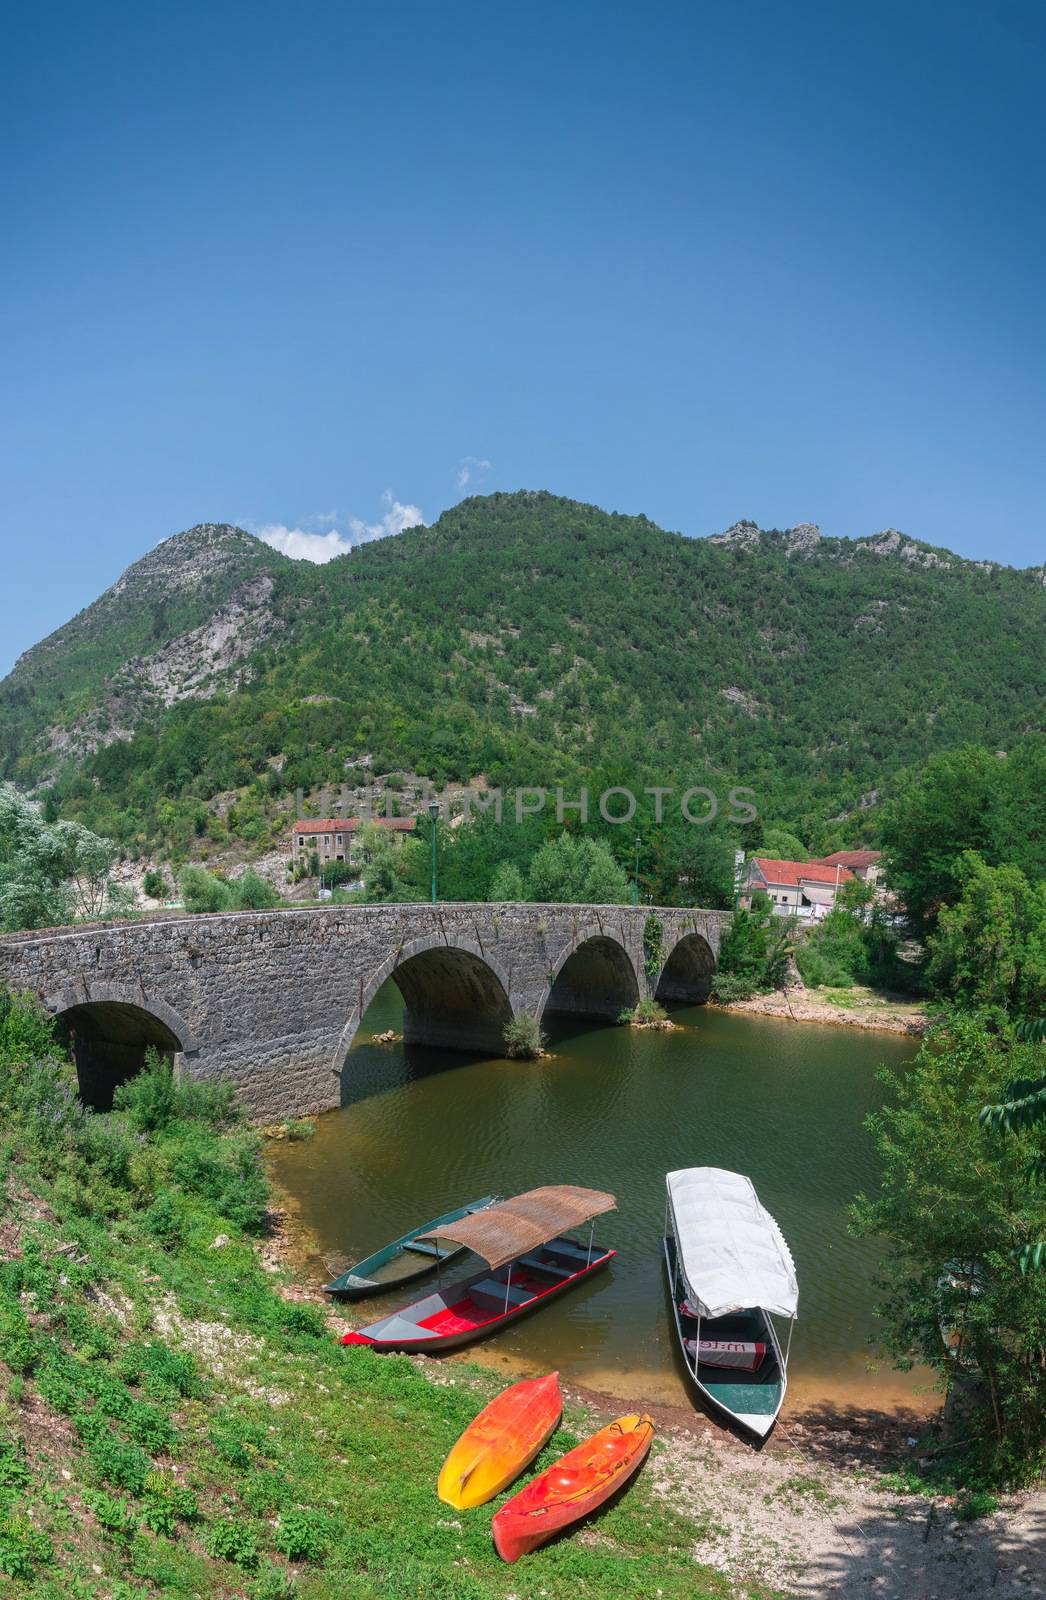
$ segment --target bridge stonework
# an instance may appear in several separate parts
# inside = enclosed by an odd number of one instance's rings
[[[511,904],[412,904],[294,909],[199,916],[181,916],[0,936],[0,985],[33,993],[69,1028],[85,1097],[105,1105],[113,1085],[139,1066],[149,1043],[167,1052],[182,1075],[230,1078],[252,1118],[267,1119],[317,1112],[340,1105],[348,1051],[368,1005],[383,982],[393,978],[404,997],[406,1041],[503,1055],[502,1027],[516,1013],[540,1018],[547,1009],[609,1018],[644,995],[695,1001],[706,999],[728,913],[677,908]],[[648,974],[643,932],[651,915],[661,922],[662,965]]]

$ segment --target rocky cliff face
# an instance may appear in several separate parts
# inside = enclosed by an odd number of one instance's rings
[[[202,524],[167,539],[134,564],[91,605],[22,656],[0,690],[0,704],[28,706],[44,724],[35,737],[41,747],[59,756],[81,756],[131,734],[146,714],[188,698],[207,698],[224,686],[257,645],[280,630],[271,606],[275,572],[291,563],[242,529],[225,524]]]

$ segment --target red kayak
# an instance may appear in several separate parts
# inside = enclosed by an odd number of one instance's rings
[[[653,1435],[651,1417],[632,1414],[620,1417],[556,1461],[507,1502],[493,1517],[492,1530],[497,1552],[509,1564],[548,1541],[558,1533],[592,1513],[623,1486],[639,1468],[648,1453]]]

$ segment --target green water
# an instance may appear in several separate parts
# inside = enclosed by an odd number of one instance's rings
[[[801,1299],[789,1373],[793,1397],[888,1405],[910,1396],[911,1384],[886,1368],[869,1372],[876,1244],[847,1237],[845,1207],[856,1191],[876,1184],[876,1157],[862,1119],[882,1102],[876,1067],[910,1060],[915,1044],[904,1037],[733,1014],[697,1007],[673,1011],[678,1031],[665,1033],[546,1019],[555,1057],[538,1063],[479,1060],[411,1047],[374,1045],[372,1034],[401,1025],[399,992],[390,983],[378,994],[350,1057],[352,1102],[318,1120],[310,1142],[274,1146],[274,1172],[319,1248],[309,1267],[323,1280],[323,1256],[357,1258],[431,1216],[490,1191],[507,1195],[546,1183],[568,1182],[614,1191],[620,1208],[599,1220],[595,1237],[620,1251],[608,1271],[472,1351],[483,1359],[528,1370],[557,1367],[567,1380],[626,1397],[681,1403],[685,1394],[674,1348],[661,1263],[665,1171],[705,1163],[747,1172],[781,1225],[796,1260]],[[362,1303],[349,1312],[362,1325],[398,1303],[393,1294]]]

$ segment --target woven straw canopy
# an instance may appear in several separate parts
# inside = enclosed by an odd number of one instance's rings
[[[558,1235],[616,1207],[616,1198],[608,1193],[572,1186],[552,1186],[532,1190],[455,1222],[440,1227],[437,1234],[419,1236],[451,1240],[480,1255],[493,1270],[541,1246]]]

